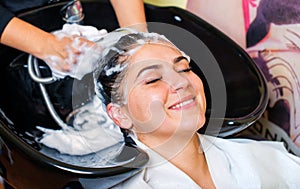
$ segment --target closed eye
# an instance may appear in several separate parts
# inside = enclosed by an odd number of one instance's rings
[[[162,79],[162,77],[158,78],[156,78],[149,81],[146,81],[145,84],[148,85],[146,84],[151,84],[156,82]]]
[[[193,69],[190,67],[182,70],[177,71],[178,73],[187,72],[191,71]]]

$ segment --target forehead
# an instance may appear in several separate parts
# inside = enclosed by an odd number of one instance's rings
[[[138,51],[135,52],[131,58],[131,62],[134,63],[141,62],[145,62],[153,60],[160,60],[169,61],[175,59],[173,58],[181,55],[181,54],[179,50],[174,46],[170,44],[160,43],[148,43],[150,44],[146,44],[139,48]]]

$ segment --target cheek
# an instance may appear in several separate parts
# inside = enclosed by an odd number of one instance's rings
[[[193,87],[197,93],[201,93],[201,94],[203,93],[204,95],[204,89],[202,80],[194,73],[192,74],[188,77],[188,79]]]
[[[147,106],[148,106],[148,100],[147,95],[145,95],[142,91],[138,90],[133,90],[129,93],[128,106],[128,110],[130,111],[130,115],[135,117],[135,119],[142,119],[142,116],[146,116],[144,115],[143,115]]]
[[[206,107],[206,98],[205,96],[203,83],[201,79],[195,74],[193,74],[189,79],[191,84],[194,89],[196,93],[200,95],[202,102],[201,102],[203,105],[205,109]]]
[[[135,89],[130,91],[128,102],[128,109],[135,126],[147,132],[150,132],[154,130],[160,126],[165,119],[165,115],[166,115],[165,111],[164,106],[166,99],[166,95],[167,93],[161,88],[157,87],[152,89],[147,89],[147,93],[146,91],[140,88],[141,89]]]

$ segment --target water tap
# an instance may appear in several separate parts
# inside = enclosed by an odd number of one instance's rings
[[[69,2],[66,5],[61,8],[60,13],[62,17],[65,22],[71,24],[75,23],[78,24],[82,24],[84,16],[84,15],[83,11],[82,6],[79,0],[73,0]]]

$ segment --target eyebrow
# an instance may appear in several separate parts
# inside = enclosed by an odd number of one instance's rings
[[[162,67],[159,65],[151,65],[149,66],[148,66],[140,70],[139,73],[138,73],[136,78],[138,78],[144,71],[152,69],[158,69]],[[179,56],[175,58],[174,57],[173,62],[174,64],[178,63],[182,60],[185,60],[190,61],[184,56]]]
[[[175,64],[181,61],[182,60],[184,60],[189,61],[187,57],[183,56],[181,56],[174,58],[173,63],[174,61],[174,65]]]
[[[162,67],[159,65],[151,65],[149,66],[148,66],[140,70],[139,73],[138,73],[136,78],[138,78],[141,74],[147,70],[154,69],[158,69]]]

